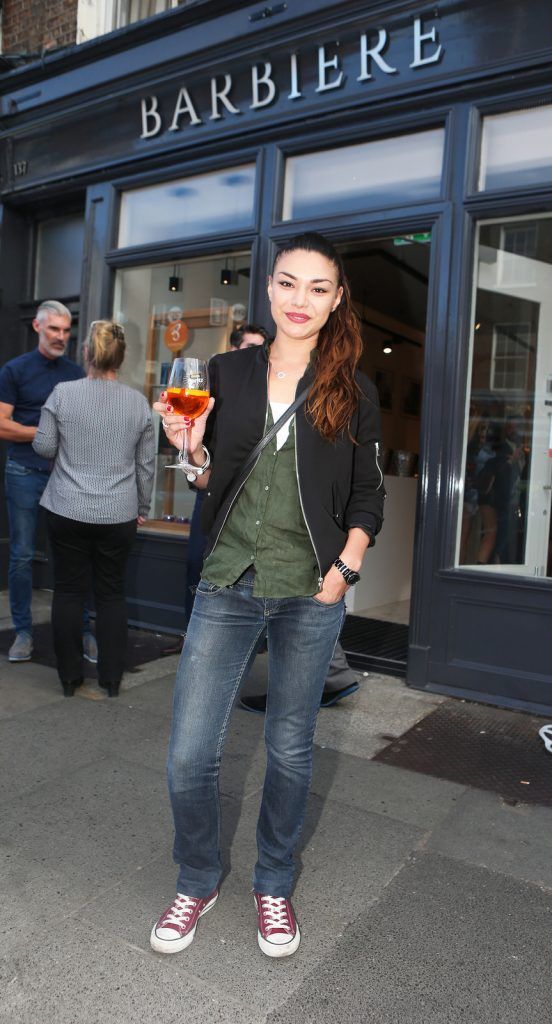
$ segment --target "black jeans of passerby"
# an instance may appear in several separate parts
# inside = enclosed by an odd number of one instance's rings
[[[83,676],[82,620],[85,600],[92,585],[96,610],[96,636],[98,647],[98,677],[101,685],[120,682],[124,669],[127,638],[127,613],[125,597],[125,568],[137,528],[136,520],[115,524],[91,524],[73,520],[48,511],[48,525],[54,564],[54,595],[52,607],[52,625],[59,677],[64,682],[76,681]]]

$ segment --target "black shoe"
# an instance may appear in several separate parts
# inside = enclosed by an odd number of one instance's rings
[[[67,681],[61,680],[63,691],[65,697],[71,697],[74,695],[75,689],[82,685],[82,678],[77,680]]]
[[[359,688],[359,683],[355,682],[347,686],[337,690],[324,689],[320,704],[320,708],[326,708],[332,706],[340,700],[356,692]],[[241,707],[248,711],[260,714],[266,713],[266,694],[261,695],[241,697],[239,702]]]
[[[265,714],[266,710],[266,704],[267,698],[266,693],[258,696],[240,697],[240,706],[244,709],[248,711],[260,714]]]
[[[347,686],[337,690],[324,689],[320,705],[321,708],[327,708],[332,706],[340,700],[356,692],[359,688],[359,683],[355,681]]]
[[[172,645],[162,649],[160,653],[162,657],[163,656],[179,655],[182,650],[185,638],[185,636],[177,638],[179,640]]]
[[[99,682],[99,687],[107,691],[108,697],[113,698],[117,697],[119,693],[120,685],[120,681],[116,682],[108,683]]]

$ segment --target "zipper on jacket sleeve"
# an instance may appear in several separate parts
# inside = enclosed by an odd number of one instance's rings
[[[380,475],[380,483],[376,489],[379,490],[382,486],[384,481],[384,477],[381,468],[379,460],[380,451],[380,447],[379,442],[376,441],[375,444],[376,460],[376,464],[378,471]]]
[[[320,560],[318,554],[308,522],[305,512],[302,498],[299,471],[298,463],[297,442],[297,422],[296,415],[294,415],[295,421],[294,430],[295,463],[298,492],[302,514],[316,558],[319,572],[318,583],[318,588],[321,592],[323,584],[323,580]]]

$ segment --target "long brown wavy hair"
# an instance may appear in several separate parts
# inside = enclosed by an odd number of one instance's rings
[[[341,256],[329,240],[315,232],[306,232],[294,237],[278,249],[273,266],[273,275],[281,256],[297,250],[316,252],[324,256],[335,266],[338,276],[338,286],[343,289],[341,301],[320,332],[317,343],[314,380],[307,401],[306,408],[313,425],[325,439],[333,441],[346,430],[350,431],[350,421],[359,401],[359,389],[355,379],[355,372],[362,353],[362,341],[358,319],[352,305],[351,295]]]

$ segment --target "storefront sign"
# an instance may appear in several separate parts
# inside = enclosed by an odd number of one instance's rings
[[[417,16],[410,27],[409,53],[406,61],[404,44],[400,49],[401,64],[393,56],[393,35],[385,28],[362,32],[355,42],[357,74],[353,76],[344,69],[345,58],[350,63],[352,47],[347,47],[346,55],[339,44],[317,46],[315,74],[302,77],[302,66],[312,64],[313,54],[292,53],[277,68],[270,60],[250,64],[247,74],[248,84],[244,95],[244,83],[228,72],[223,72],[198,85],[181,84],[169,107],[165,101],[163,108],[156,93],[142,97],[140,102],[141,124],[141,139],[153,138],[166,131],[172,132],[241,115],[248,110],[257,111],[270,107],[282,100],[291,103],[304,99],[309,91],[320,96],[346,89],[354,82],[367,85],[379,76],[398,76],[407,68],[415,71],[441,62],[446,51],[439,40],[437,27],[424,22]],[[240,99],[234,94],[239,91]]]

